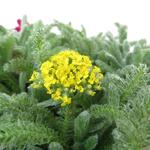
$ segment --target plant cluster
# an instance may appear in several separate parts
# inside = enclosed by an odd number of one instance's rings
[[[25,16],[23,19],[18,21],[18,26],[12,30],[6,29],[0,25],[0,149],[3,150],[150,150],[150,67],[150,47],[144,39],[137,41],[128,41],[127,34],[127,27],[117,23],[118,35],[116,36],[109,32],[105,34],[101,33],[94,37],[87,37],[86,32],[83,26],[81,31],[74,29],[71,24],[64,24],[57,21],[49,25],[45,25],[40,21],[31,25]]]

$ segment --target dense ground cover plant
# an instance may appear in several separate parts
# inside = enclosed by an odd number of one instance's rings
[[[101,33],[94,37],[87,37],[84,27],[81,31],[75,29],[69,24],[64,24],[57,21],[49,25],[45,25],[40,21],[31,25],[28,22],[25,16],[22,20],[18,20],[18,25],[14,30],[10,30],[0,27],[0,149],[5,150],[76,150],[150,150],[150,118],[150,60],[150,47],[144,39],[137,41],[128,41],[127,36],[127,27],[116,23],[118,31],[118,35],[114,36],[109,32],[105,34]],[[53,31],[57,28],[58,32]]]

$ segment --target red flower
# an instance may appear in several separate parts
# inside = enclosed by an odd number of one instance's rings
[[[22,20],[20,19],[17,20],[18,25],[15,29],[18,33],[19,31],[20,33],[21,29]]]
[[[18,32],[20,32],[22,29],[22,21],[23,20],[19,19],[17,21],[18,26],[13,29],[16,30]],[[27,29],[31,31],[32,27],[32,24],[31,24],[26,21],[25,25],[27,26],[25,27],[29,27]]]
[[[21,26],[22,20],[20,19],[18,19],[17,22],[19,26]]]
[[[18,32],[22,31],[21,30],[21,27],[19,26],[14,29]]]

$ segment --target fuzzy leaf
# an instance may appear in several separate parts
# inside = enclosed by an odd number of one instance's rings
[[[80,141],[83,140],[87,133],[88,129],[91,116],[90,115],[87,111],[83,111],[83,112],[79,114],[75,120],[74,125],[75,139],[76,141]]]
[[[61,146],[62,145],[56,142],[51,142],[48,148],[48,150],[63,150],[63,147]]]
[[[98,143],[98,135],[93,135],[95,136],[91,136],[87,139],[86,140],[84,144],[85,150],[91,150],[95,149],[95,148]]]

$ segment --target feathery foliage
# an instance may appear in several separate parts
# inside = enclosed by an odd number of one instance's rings
[[[150,47],[144,39],[137,41],[128,41],[127,27],[118,23],[115,24],[119,33],[115,36],[109,32],[105,34],[101,33],[94,37],[88,37],[84,28],[80,30],[74,29],[70,23],[66,24],[56,21],[49,25],[44,25],[41,20],[31,25],[27,25],[27,19],[25,16],[22,21],[21,32],[9,31],[0,25],[0,149],[5,150],[92,150],[146,150],[150,149],[150,118],[150,54]],[[47,60],[51,56],[65,49],[73,49],[81,54],[89,56],[93,65],[97,65],[101,69],[104,76],[102,83],[102,91],[96,91],[95,96],[89,96],[85,93],[78,94],[73,97],[74,103],[61,108],[59,102],[54,102],[49,96],[44,88],[34,89],[29,85],[33,84],[29,80],[33,71],[40,69],[41,64]]]

